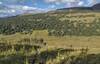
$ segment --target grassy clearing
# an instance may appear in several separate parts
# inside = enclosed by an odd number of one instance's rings
[[[18,41],[24,38],[43,38],[47,44],[46,48],[45,46],[44,48],[46,49],[49,48],[47,49],[52,48],[69,48],[71,46],[74,48],[79,49],[85,47],[87,47],[91,50],[88,52],[93,53],[100,53],[100,42],[99,44],[100,40],[100,36],[92,36],[88,37],[84,36],[66,36],[62,37],[48,36],[48,34],[46,30],[41,31],[37,30],[38,31],[33,31],[33,34],[32,35],[28,34],[27,35],[23,34],[17,33],[13,35],[7,35],[9,36],[1,35],[0,36],[0,40],[1,42],[5,41],[5,42],[13,44],[18,42],[16,41]]]

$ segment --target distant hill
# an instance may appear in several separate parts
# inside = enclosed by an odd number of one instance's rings
[[[72,8],[67,8],[57,9],[58,11],[63,10],[93,10],[93,8],[91,7],[70,7]]]
[[[94,10],[100,10],[100,3],[97,4],[92,7]]]
[[[65,11],[71,10],[76,11],[74,10],[80,11],[78,10],[84,11],[89,10],[87,11],[91,10],[90,11],[96,10],[100,10],[100,3],[99,3],[97,4],[96,4],[91,7],[77,7],[65,8],[58,9],[55,11],[63,11],[67,10]]]

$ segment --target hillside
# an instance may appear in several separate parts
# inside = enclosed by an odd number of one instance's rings
[[[94,4],[93,9],[98,10],[100,10],[100,3],[99,3],[95,5]]]
[[[90,7],[74,7],[68,8],[56,9],[59,10],[63,10],[61,11],[66,10],[82,10],[80,11],[84,10],[82,11],[87,10],[89,11],[90,9],[91,11],[96,10],[100,10],[100,3],[99,3],[97,4],[96,4]]]
[[[98,8],[98,4],[91,7],[81,7],[67,8],[59,9],[47,12],[48,13],[30,14],[24,14],[10,17],[0,18],[0,64],[100,64],[100,12]]]
[[[65,35],[100,35],[100,27],[99,29],[100,21],[100,12],[97,12],[91,9],[94,8],[95,8],[96,11],[96,7],[97,9],[99,5],[98,3],[97,5],[95,5],[91,8],[89,7],[80,7],[65,9],[67,8],[61,9],[59,9],[54,11],[50,11],[46,13],[35,14],[33,15],[34,14],[19,15],[11,17],[5,18],[1,18],[0,21],[0,34],[7,34],[5,35],[13,34],[17,32],[29,32],[29,33],[33,31],[31,30],[48,30],[50,36],[51,35],[62,36]],[[85,29],[82,29],[83,28]]]
[[[79,26],[84,26],[84,28],[86,28],[85,25],[89,25],[87,24],[91,25],[99,24],[100,14],[99,12],[92,12],[86,13],[88,12],[81,12],[83,13],[79,12],[75,13],[76,12],[71,13],[63,12],[56,13],[56,12],[53,13],[49,12],[51,13],[47,13],[32,15],[22,15],[13,17],[5,18],[0,19],[0,33],[3,34],[13,34],[17,32],[21,32],[25,31],[28,32],[26,31],[30,32],[32,30],[49,30],[47,31],[55,30],[55,28],[58,32],[62,30],[60,29],[63,28],[61,29],[65,31],[67,30],[67,35],[68,33],[73,34],[69,31],[70,29],[75,31],[78,29],[81,29],[82,31],[86,31],[86,30],[82,30],[81,27]],[[92,28],[93,26],[90,28],[92,29],[86,29],[89,30],[90,30],[96,28],[96,26],[93,27],[95,28]],[[97,21],[98,23],[96,23]],[[100,25],[96,25],[98,26]],[[69,29],[67,29],[68,27]],[[75,28],[76,30],[74,30]],[[91,32],[93,32],[92,30]],[[58,30],[59,28],[59,31]]]

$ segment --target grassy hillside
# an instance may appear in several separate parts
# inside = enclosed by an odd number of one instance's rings
[[[36,35],[33,36],[36,36],[38,34],[39,36],[37,37],[41,37],[41,35],[41,31],[42,33],[42,35],[45,35],[44,37],[48,37],[47,36],[51,38],[50,36],[49,36],[51,32],[55,32],[51,34],[53,35],[51,36],[55,36],[59,35],[59,32],[62,31],[61,33],[64,32],[66,33],[63,35],[72,36],[74,35],[75,36],[77,35],[78,36],[82,35],[84,37],[85,35],[94,36],[98,36],[100,34],[99,30],[100,32],[100,25],[99,27],[100,21],[100,14],[99,12],[91,11],[85,10],[87,11],[75,11],[71,10],[69,11],[66,10],[62,11],[53,11],[46,13],[39,14],[33,15],[21,15],[13,17],[5,18],[1,18],[0,21],[0,33],[4,35],[0,37],[5,37],[4,34],[7,34],[9,37],[9,34],[20,33],[23,35],[20,36],[29,34],[30,32],[30,35],[34,33],[35,34],[36,32]],[[12,37],[16,39],[19,38],[19,37],[16,36]],[[42,32],[41,30],[45,30]],[[43,34],[43,33],[47,33],[45,34],[47,35]],[[40,32],[40,34],[37,33],[39,33],[40,30]],[[13,36],[12,34],[11,36]],[[57,38],[59,38],[58,36]],[[64,39],[63,37],[62,39]]]
[[[1,18],[0,19],[0,64],[100,64],[100,43],[100,12],[95,11],[91,10],[74,10],[70,9],[72,10],[60,10],[52,11],[45,13],[38,14],[32,15],[32,14],[13,16],[15,17]]]
[[[65,11],[61,11],[55,12],[57,11],[52,11],[47,13],[32,15],[22,15],[13,17],[5,18],[0,19],[0,33],[3,34],[10,35],[8,34],[13,34],[17,32],[21,32],[30,33],[34,30],[48,30],[50,36],[51,35],[59,36],[70,35],[82,35],[86,36],[91,35],[100,35],[99,29],[100,29],[99,25],[100,23],[100,14],[99,12],[91,11],[79,11],[81,12],[70,10],[69,11],[63,10]],[[83,28],[85,29],[82,29]]]

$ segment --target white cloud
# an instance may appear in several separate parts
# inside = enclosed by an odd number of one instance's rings
[[[79,0],[62,0],[62,2],[77,2],[81,0]]]
[[[13,13],[20,12],[18,13],[23,13],[27,11],[28,12],[29,11],[30,13],[30,11],[35,13],[40,12],[45,12],[45,10],[41,8],[35,7],[26,6],[22,5],[8,5],[8,7],[12,9],[11,12]],[[52,5],[52,7],[53,7],[53,6]]]
[[[8,7],[16,10],[32,10],[39,9],[37,7],[33,7],[20,5],[8,5]]]
[[[12,8],[11,12],[14,13],[17,11],[13,9]]]
[[[49,8],[53,8],[52,9],[56,7],[55,5],[50,5]]]
[[[48,3],[52,2],[56,2],[56,0],[46,0],[44,1]]]
[[[79,6],[83,6],[84,4],[83,0],[82,2],[81,0],[78,4]]]
[[[69,3],[73,2],[77,2],[81,0],[45,0],[45,2],[50,3],[56,3],[57,2],[62,3],[71,2]]]
[[[38,8],[34,7],[24,6],[21,8],[24,10],[33,10]]]
[[[0,2],[1,5],[3,3],[1,2]]]
[[[87,0],[88,3],[87,6],[89,5],[93,5],[97,3],[97,0]]]
[[[9,9],[7,10],[0,10],[0,13],[15,13],[17,11],[13,9]]]
[[[65,4],[65,7],[73,7],[77,6],[81,6],[85,3],[81,0],[45,0],[46,3],[55,3],[56,5]]]
[[[40,8],[27,6],[21,5],[7,5],[7,9],[1,10],[0,11],[0,17],[5,17],[10,15],[11,16],[22,14],[27,13],[31,14],[32,12],[32,14],[41,13],[47,12],[48,11]],[[53,7],[53,6],[52,5],[52,7]],[[1,14],[2,14],[2,15],[1,16]]]

